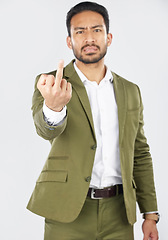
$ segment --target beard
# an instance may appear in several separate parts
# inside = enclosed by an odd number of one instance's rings
[[[76,58],[77,59],[83,63],[86,64],[93,64],[98,62],[106,55],[107,51],[107,46],[106,44],[102,51],[100,51],[100,47],[94,44],[90,45],[89,44],[84,46],[81,49],[81,53],[77,52],[75,48],[72,45],[72,48],[74,55]],[[85,55],[87,56],[82,56],[82,50],[86,47],[88,46],[96,46],[100,52],[99,55],[94,57],[95,54],[96,55],[95,53],[89,53]],[[93,57],[91,57],[89,56],[93,56]]]

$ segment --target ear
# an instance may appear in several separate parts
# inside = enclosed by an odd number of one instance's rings
[[[67,46],[71,49],[72,49],[72,45],[71,38],[69,35],[66,40],[67,44]]]
[[[111,33],[108,33],[107,36],[107,46],[110,46],[112,42],[112,39],[113,37]]]

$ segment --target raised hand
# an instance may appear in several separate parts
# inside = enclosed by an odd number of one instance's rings
[[[61,77],[63,77],[64,60],[61,60],[58,65],[56,76],[43,74],[41,75],[37,84],[37,87],[41,93],[45,101],[46,106],[52,110],[57,112],[61,111],[66,104],[70,101],[72,94],[72,89],[71,84]]]

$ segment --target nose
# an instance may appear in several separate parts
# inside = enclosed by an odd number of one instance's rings
[[[88,31],[85,36],[85,43],[87,44],[96,42],[95,41],[95,40],[93,32],[89,31]]]

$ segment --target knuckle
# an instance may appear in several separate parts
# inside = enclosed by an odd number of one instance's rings
[[[44,81],[47,77],[47,75],[45,74],[41,74],[40,79],[39,77],[39,81]]]
[[[55,79],[55,77],[53,75],[49,74],[48,77],[50,79]]]
[[[45,74],[41,74],[40,78],[46,78],[48,76]]]

